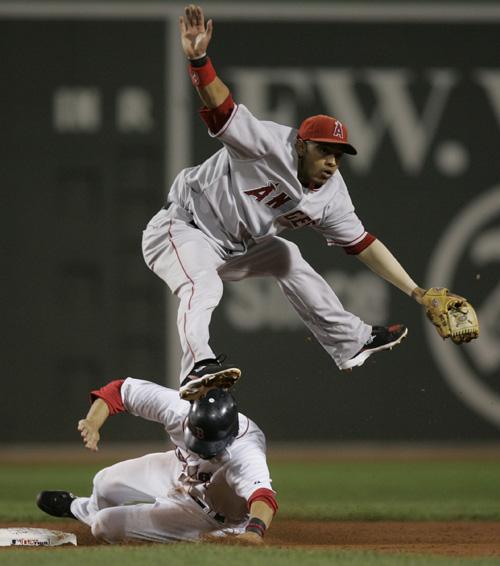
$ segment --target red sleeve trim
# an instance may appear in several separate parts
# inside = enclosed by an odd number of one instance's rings
[[[267,488],[260,488],[253,493],[248,500],[248,510],[255,501],[261,501],[265,503],[273,510],[273,514],[277,513],[278,507],[275,495],[273,491]]]
[[[375,241],[376,237],[369,233],[367,233],[363,239],[359,242],[354,245],[344,247],[345,252],[349,255],[357,255],[365,249]]]
[[[97,390],[91,391],[90,395],[92,402],[99,398],[106,402],[110,412],[110,416],[118,413],[125,412],[125,408],[121,396],[121,387],[124,381],[123,379],[121,380],[114,380]]]
[[[200,110],[200,115],[203,120],[211,132],[215,134],[219,132],[223,128],[230,118],[236,105],[230,93],[221,105],[214,109],[210,109],[205,107]]]
[[[197,67],[190,64],[189,67],[189,72],[191,80],[193,85],[198,88],[202,88],[207,86],[214,81],[217,75],[209,57],[207,59],[204,65],[200,67]]]

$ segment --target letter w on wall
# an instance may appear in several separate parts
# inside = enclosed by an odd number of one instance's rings
[[[299,108],[317,102],[317,113],[325,112],[336,116],[349,128],[350,138],[359,151],[358,156],[349,162],[353,169],[362,174],[369,173],[375,161],[377,150],[385,136],[389,136],[404,171],[412,176],[418,174],[423,166],[430,146],[435,136],[452,90],[458,80],[458,74],[452,69],[430,69],[422,76],[405,69],[368,69],[364,70],[320,68],[312,70],[307,69],[260,68],[254,69],[231,68],[229,73],[235,85],[236,99],[247,105],[257,117],[295,126],[305,117],[299,115]],[[375,101],[369,113],[363,108],[357,83],[368,85]],[[419,112],[412,89],[424,82],[428,92]],[[270,110],[271,89],[279,85],[286,86],[287,93],[275,100]],[[318,102],[314,100],[314,84],[322,97]]]

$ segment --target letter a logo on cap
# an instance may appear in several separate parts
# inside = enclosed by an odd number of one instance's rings
[[[339,138],[343,140],[344,138],[343,127],[341,123],[337,120],[336,119],[333,134],[333,136]]]

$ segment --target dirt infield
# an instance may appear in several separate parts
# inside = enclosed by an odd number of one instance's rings
[[[373,551],[388,553],[409,553],[433,555],[479,557],[500,557],[500,522],[363,522],[276,520],[265,539],[266,546],[277,547],[292,547]],[[55,529],[76,534],[79,546],[96,546],[101,544],[94,539],[88,527],[74,521],[60,521],[44,523],[3,523],[0,527],[33,527]]]

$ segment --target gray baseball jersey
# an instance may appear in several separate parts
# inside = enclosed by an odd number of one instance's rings
[[[294,229],[309,226],[322,233],[329,244],[347,247],[354,246],[366,236],[366,231],[356,214],[343,178],[338,170],[319,190],[304,188],[297,177],[298,158],[294,146],[298,130],[267,121],[259,121],[243,104],[235,105],[230,117],[219,132],[209,134],[222,142],[225,146],[199,166],[185,169],[177,176],[169,193],[169,200],[186,210],[198,228],[211,238],[222,248],[234,254],[244,253],[251,242],[258,242],[277,234],[286,228]]]

